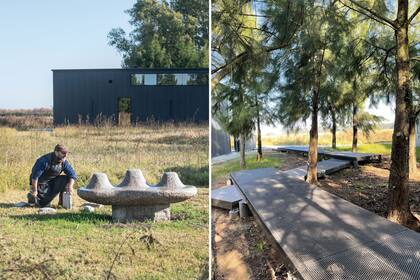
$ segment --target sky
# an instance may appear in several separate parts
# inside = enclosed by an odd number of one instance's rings
[[[0,109],[25,109],[45,107],[52,108],[53,99],[52,78],[52,69],[97,68],[120,68],[122,59],[121,55],[112,47],[108,45],[107,35],[112,28],[121,27],[126,31],[130,31],[129,17],[124,11],[132,7],[136,0],[74,0],[70,1],[58,0],[43,0],[39,1],[27,0],[18,0],[8,1],[0,1],[0,36],[1,40],[0,49]]]

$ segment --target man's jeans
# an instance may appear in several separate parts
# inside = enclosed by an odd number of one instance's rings
[[[44,207],[48,206],[51,202],[58,194],[62,195],[65,190],[65,188],[69,181],[70,177],[64,175],[60,175],[50,181],[46,184],[42,184],[38,185],[38,192],[37,197],[33,197],[32,193],[28,193],[28,203],[33,204],[40,207]]]

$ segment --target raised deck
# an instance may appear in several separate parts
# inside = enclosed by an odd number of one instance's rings
[[[324,177],[325,175],[329,175],[333,173],[348,167],[351,166],[351,162],[349,161],[334,159],[327,159],[329,160],[325,160],[318,162],[317,167],[318,178]],[[304,179],[307,173],[307,166],[305,165],[306,166],[301,166],[296,168],[285,171],[283,172],[288,175],[294,177],[301,179]]]
[[[363,153],[357,153],[342,151],[329,151],[318,147],[318,155],[337,159],[346,160],[354,162],[355,161],[360,163],[369,162],[373,162],[380,161],[383,156],[379,154]],[[306,146],[281,146],[274,149],[275,151],[284,152],[291,152],[305,155],[309,153],[309,148]]]
[[[269,168],[236,172],[231,174],[232,179],[247,200],[253,214],[260,222],[274,242],[276,247],[285,255],[298,276],[303,279],[325,280],[346,279],[420,279],[420,234],[392,222],[336,196],[311,185],[284,172]]]
[[[211,194],[211,203],[212,207],[216,207],[225,209],[230,210],[234,208],[238,208],[239,204],[239,203],[243,198],[243,197],[242,193],[238,190],[236,186],[232,185],[228,186],[222,187],[216,189],[212,189]]]

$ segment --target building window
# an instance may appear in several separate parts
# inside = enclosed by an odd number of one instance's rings
[[[143,85],[162,85],[166,86],[183,85],[208,85],[208,74],[198,74],[178,73],[176,74],[131,74],[131,84],[136,86]]]
[[[208,74],[187,74],[188,76],[186,80],[186,84],[189,85],[208,85]]]
[[[157,77],[157,84],[160,85],[177,85],[176,74],[158,74]]]
[[[157,83],[157,75],[155,74],[131,74],[131,84],[134,85],[156,85]]]

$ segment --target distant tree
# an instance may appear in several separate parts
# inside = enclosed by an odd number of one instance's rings
[[[333,81],[327,81],[321,90],[320,94],[321,98],[320,105],[320,110],[322,122],[322,126],[330,130],[332,135],[331,142],[331,147],[336,150],[337,140],[337,130],[339,126],[344,126],[346,118],[345,117],[345,112],[346,106],[341,87],[341,84],[337,83],[337,79]]]
[[[250,98],[254,101],[251,107],[252,115],[256,127],[257,139],[257,160],[259,161],[263,158],[262,147],[262,140],[261,125],[264,124],[271,125],[277,122],[275,115],[275,110],[272,100],[274,97],[275,92],[273,92],[279,76],[278,70],[272,67],[271,63],[263,60],[269,58],[264,56],[261,60],[253,62],[253,67],[249,68],[246,81],[245,81],[244,85]]]
[[[369,138],[370,136],[381,122],[385,120],[384,119],[383,117],[372,114],[369,113],[363,110],[363,108],[357,111],[352,117],[353,133],[352,152],[357,152],[358,136],[358,130],[360,129],[363,134],[364,134],[366,138]]]
[[[175,0],[171,1],[147,0],[139,0],[127,12],[131,17],[130,23],[133,27],[133,31],[127,36],[126,32],[120,28],[113,28],[108,35],[109,44],[117,49],[123,55],[123,61],[122,66],[134,68],[137,67],[145,68],[160,67],[208,67],[208,1],[200,0],[185,1]]]
[[[256,82],[259,72],[265,65],[260,61],[265,59],[263,53],[259,52],[263,36],[262,32],[258,29],[251,2],[247,1],[225,0],[226,1],[216,0],[213,4],[212,50],[213,62],[212,68],[219,67],[228,67],[221,80],[213,75],[212,80],[216,79],[218,81],[212,84],[212,105],[214,114],[218,119],[227,132],[236,137],[240,137],[240,165],[242,169],[246,166],[245,155],[245,140],[253,133],[255,122],[260,122],[261,112],[261,107],[260,103],[262,100],[259,93],[260,88]],[[241,54],[246,55],[248,59],[232,66],[227,66],[226,63],[233,60]],[[256,74],[255,78],[252,74]]]
[[[224,83],[219,83],[212,89],[212,108],[214,117],[219,120],[224,129],[231,135],[240,139],[240,166],[242,170],[246,167],[245,152],[245,147],[246,139],[251,136],[255,126],[253,109],[254,105],[254,101],[247,93],[243,85],[246,72],[244,71],[237,71]]]
[[[349,27],[346,23],[344,14],[339,11],[330,3],[315,3],[308,0],[309,4],[305,6],[305,15],[304,22],[301,29],[297,33],[296,38],[293,43],[293,48],[289,52],[285,61],[282,66],[284,70],[284,81],[282,81],[280,91],[278,113],[279,121],[283,123],[286,127],[293,127],[301,121],[306,121],[310,116],[311,122],[310,136],[309,143],[308,164],[307,181],[311,184],[317,182],[317,169],[318,155],[317,151],[318,141],[318,119],[320,108],[320,102],[327,99],[322,97],[321,93],[329,94],[325,88],[328,87],[329,69],[333,68],[335,64],[335,50],[343,49],[345,41],[344,39]]]

